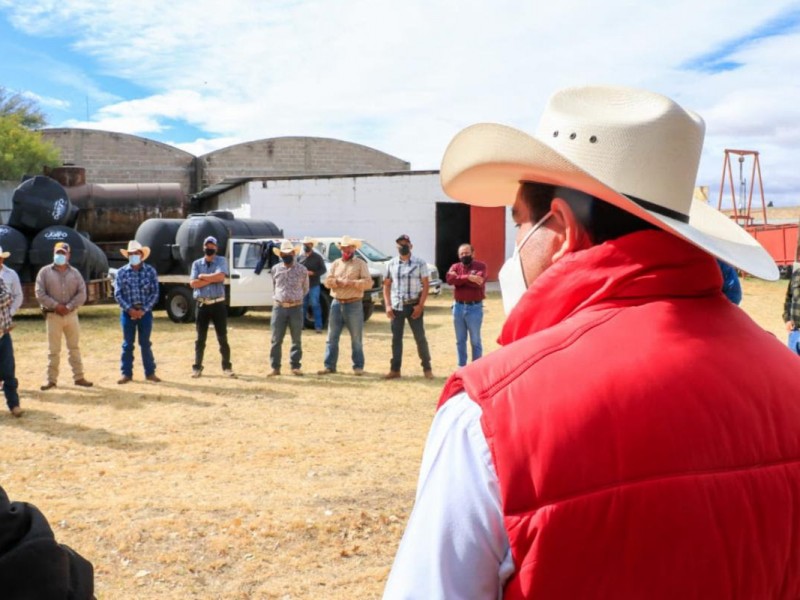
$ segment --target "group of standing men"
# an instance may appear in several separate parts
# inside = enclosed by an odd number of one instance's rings
[[[308,237],[302,240],[302,250],[287,239],[272,250],[281,260],[269,270],[274,282],[274,304],[271,318],[270,377],[281,375],[282,343],[288,328],[291,339],[289,359],[292,375],[302,376],[302,333],[306,311],[311,308],[316,333],[322,333],[321,278],[328,271],[322,257],[313,250],[317,240]],[[45,382],[39,387],[43,392],[57,386],[62,336],[66,339],[69,361],[76,386],[90,387],[94,384],[85,378],[79,343],[78,309],[87,301],[86,284],[80,272],[70,264],[71,248],[65,241],[54,244],[53,262],[40,270],[36,279],[36,297],[45,316],[48,341],[48,359]],[[156,270],[146,262],[151,249],[132,239],[121,253],[129,262],[117,271],[113,295],[120,308],[120,321],[123,337],[118,385],[132,382],[134,350],[137,337],[146,381],[159,382],[151,340],[154,308],[158,300],[159,286]],[[429,288],[429,270],[426,262],[413,254],[410,236],[402,235],[396,239],[398,255],[389,262],[383,290],[385,304],[392,331],[392,359],[385,380],[401,377],[404,326],[407,320],[411,328],[425,378],[433,378],[430,352],[424,329],[424,308]],[[365,362],[363,346],[364,315],[362,305],[363,294],[373,283],[366,262],[356,257],[362,241],[344,235],[337,244],[342,256],[333,262],[324,283],[331,295],[326,347],[320,376],[338,372],[339,340],[345,327],[350,334],[352,371],[357,376],[363,375]],[[229,273],[225,258],[218,255],[217,239],[210,235],[203,241],[203,256],[192,263],[189,282],[197,305],[195,355],[191,377],[201,377],[209,324],[213,324],[220,351],[223,374],[234,377],[227,334],[227,311],[224,282]],[[471,344],[473,361],[482,355],[480,332],[487,266],[473,258],[473,248],[468,243],[459,247],[459,261],[448,271],[447,282],[455,287],[453,314],[456,333],[459,367],[467,363],[467,335]],[[11,332],[13,316],[22,304],[22,290],[17,273],[2,264],[9,254],[0,248],[0,375],[9,411],[18,418],[21,414]]]

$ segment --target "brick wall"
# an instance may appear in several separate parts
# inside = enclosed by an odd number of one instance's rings
[[[51,128],[42,130],[43,138],[60,149],[62,161],[86,168],[86,183],[178,183],[186,194],[190,194],[230,177],[257,177],[364,173],[406,171],[410,169],[409,163],[377,150],[361,145],[334,139],[307,137],[281,137],[248,142],[221,149],[197,158],[175,147],[138,136],[97,130],[62,128]]]

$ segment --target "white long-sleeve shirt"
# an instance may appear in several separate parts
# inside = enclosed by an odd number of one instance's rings
[[[481,409],[465,392],[449,399],[436,414],[424,450],[415,503],[384,591],[384,600],[418,599],[433,600],[495,600],[501,598],[504,585],[514,571],[508,538],[504,527],[498,480],[480,423]]]

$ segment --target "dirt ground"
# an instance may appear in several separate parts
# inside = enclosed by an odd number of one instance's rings
[[[47,515],[59,540],[72,546],[95,564],[97,596],[101,599],[219,599],[379,598],[412,504],[421,452],[441,386],[456,364],[449,291],[430,301],[425,318],[437,379],[425,381],[408,331],[402,380],[381,381],[390,361],[390,331],[385,315],[376,312],[365,330],[366,377],[350,375],[349,337],[343,333],[338,375],[320,377],[325,335],[304,334],[304,377],[283,376],[267,380],[269,339],[268,313],[251,313],[228,323],[236,380],[222,377],[213,331],[209,337],[203,378],[192,380],[194,326],[173,324],[158,312],[153,337],[161,384],[144,383],[138,356],[133,384],[117,386],[120,334],[117,308],[110,306],[85,307],[80,313],[86,377],[96,382],[92,389],[75,388],[64,355],[58,387],[42,393],[46,354],[44,323],[35,312],[25,311],[13,334],[24,417],[0,414],[0,444],[5,458],[0,483],[12,499],[33,502]],[[747,279],[742,307],[762,326],[785,338],[780,316],[787,282],[768,283]],[[491,351],[502,321],[502,306],[496,292],[488,299],[483,330],[486,351]]]

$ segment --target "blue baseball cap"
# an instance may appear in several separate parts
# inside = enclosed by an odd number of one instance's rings
[[[210,243],[216,246],[218,245],[217,238],[213,236],[209,236],[204,239],[203,244],[204,246]]]

